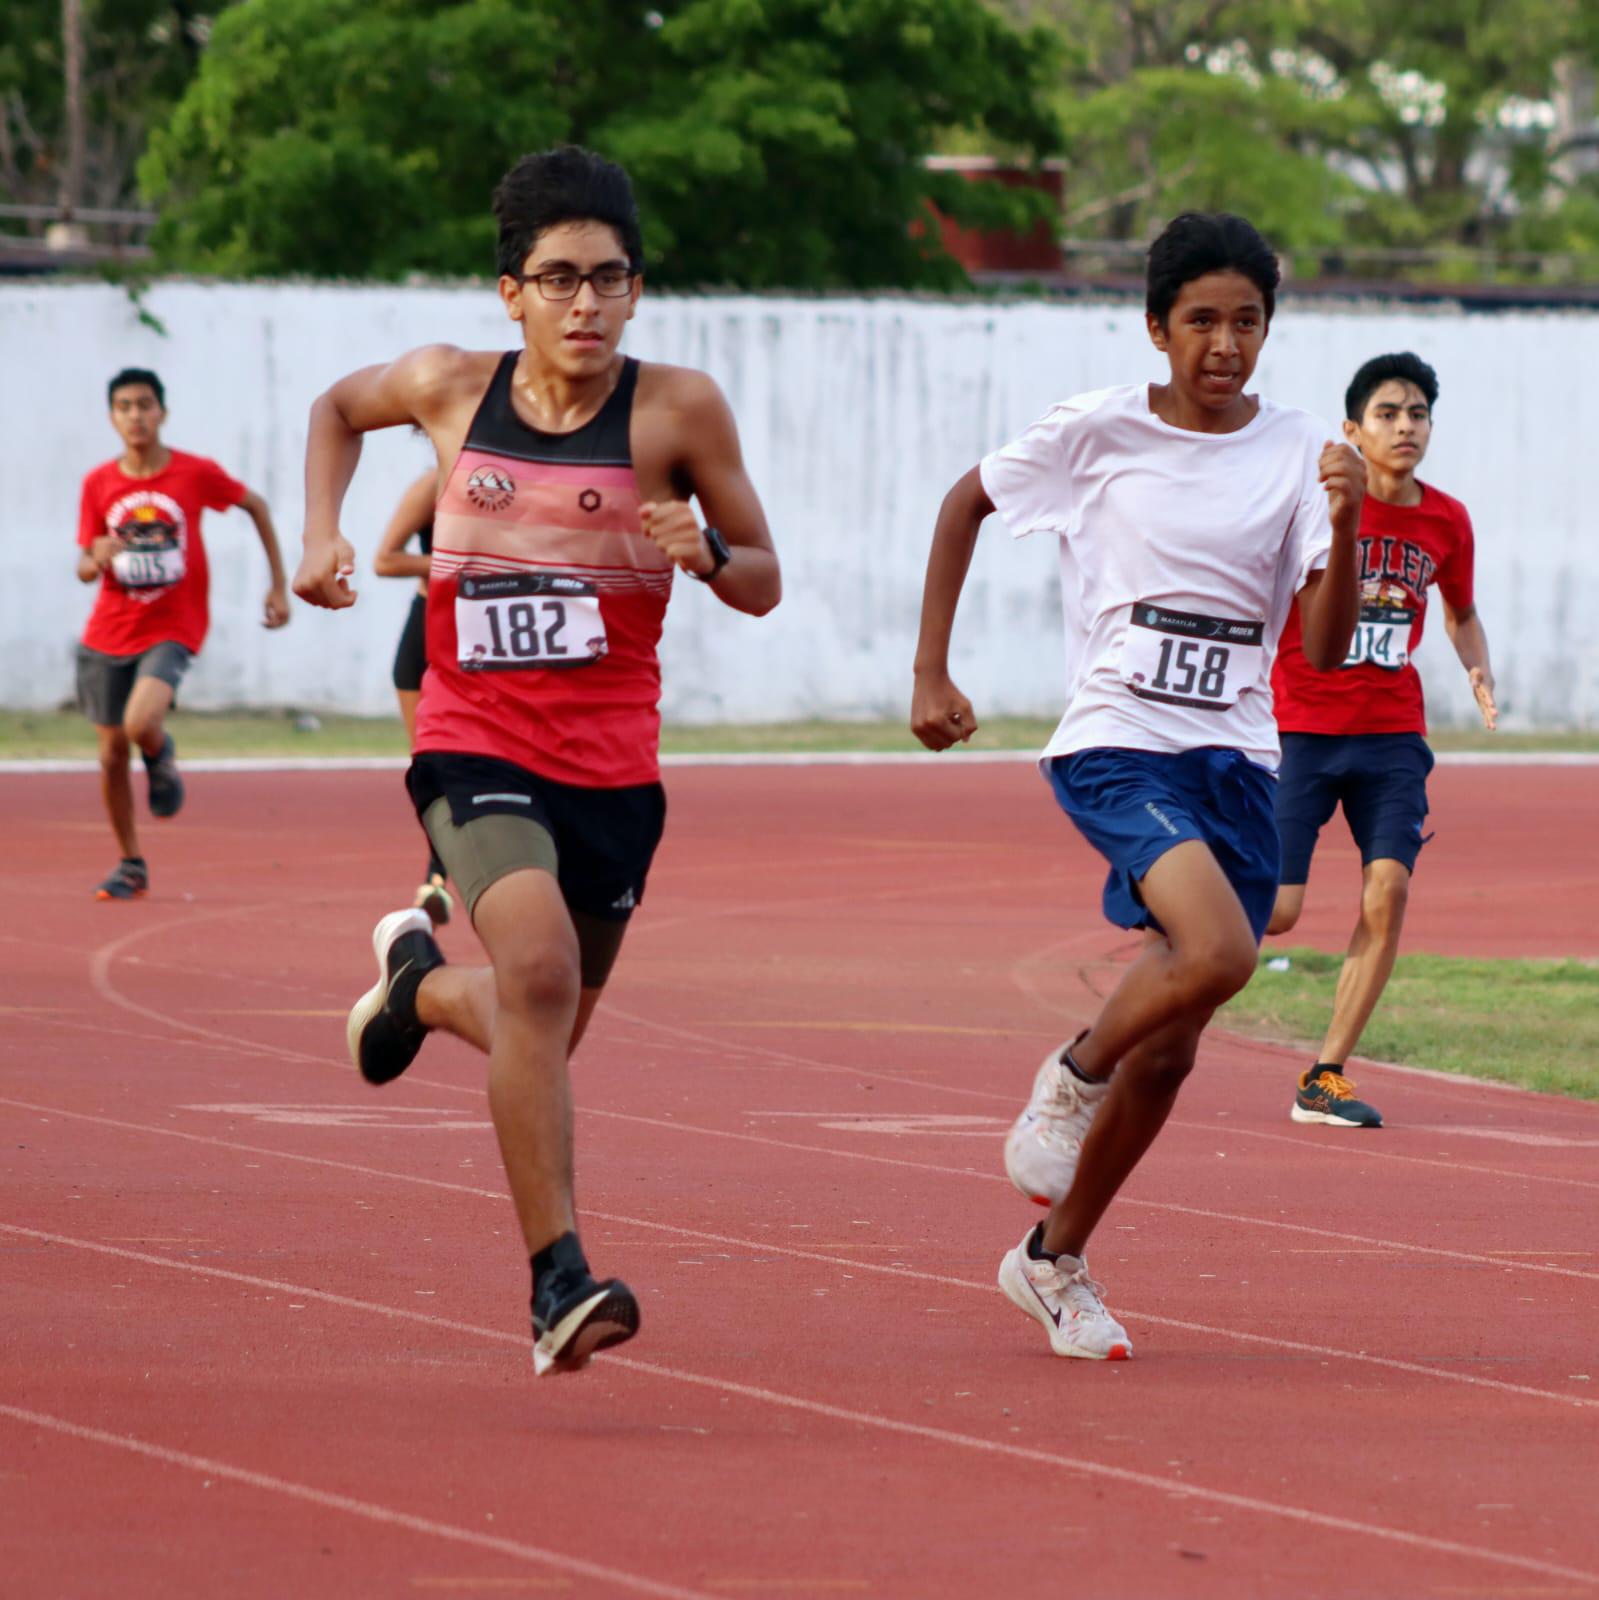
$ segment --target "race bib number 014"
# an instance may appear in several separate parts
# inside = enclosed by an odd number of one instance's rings
[[[113,555],[111,565],[115,578],[125,589],[141,589],[168,587],[180,581],[185,575],[186,567],[183,548],[174,542],[134,546],[119,550]]]
[[[1133,605],[1120,659],[1120,674],[1133,693],[1140,698],[1209,711],[1225,711],[1257,682],[1263,663],[1264,622],[1218,618],[1170,610],[1144,601]]]
[[[536,572],[508,574],[461,574],[454,608],[459,664],[465,671],[506,671],[582,667],[601,659],[608,649],[605,627],[595,586],[588,581],[554,573]]]
[[[1398,671],[1408,663],[1408,649],[1415,612],[1409,609],[1377,604],[1365,604],[1362,608],[1343,666],[1373,665],[1391,671]]]

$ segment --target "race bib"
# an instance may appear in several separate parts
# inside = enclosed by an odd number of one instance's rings
[[[183,548],[173,539],[169,541],[156,541],[135,543],[117,551],[113,556],[111,564],[113,575],[125,589],[146,589],[171,586],[184,578],[186,566]]]
[[[1120,674],[1134,694],[1144,699],[1210,711],[1225,711],[1257,683],[1263,664],[1264,622],[1227,619],[1169,610],[1146,601],[1132,606],[1130,623],[1120,656]]]
[[[1346,668],[1367,664],[1397,672],[1408,663],[1409,640],[1416,613],[1413,609],[1382,604],[1365,603],[1362,607],[1349,650],[1342,665]]]
[[[588,581],[549,572],[460,575],[454,609],[459,665],[465,671],[509,671],[588,666],[604,656],[607,649],[606,631],[595,586]]]

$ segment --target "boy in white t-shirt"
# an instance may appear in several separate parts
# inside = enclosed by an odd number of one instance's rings
[[[1309,661],[1323,671],[1342,663],[1357,617],[1356,537],[1365,476],[1359,456],[1311,416],[1245,393],[1269,327],[1279,275],[1274,255],[1253,226],[1237,216],[1188,213],[1174,220],[1149,250],[1146,307],[1149,336],[1170,362],[1169,382],[1104,390],[1057,404],[1015,442],[986,457],[948,491],[936,524],[924,593],[911,728],[936,751],[971,737],[978,721],[948,672],[948,648],[957,605],[981,521],[996,510],[1016,537],[1043,530],[1059,536],[1067,659],[1067,709],[1041,760],[1060,806],[1110,864],[1103,911],[1115,925],[1146,930],[1144,947],[1090,1027],[1043,1061],[1029,1103],[1006,1140],[1006,1170],[1024,1195],[1053,1209],[1003,1260],[998,1280],[1007,1297],[1046,1327],[1056,1354],[1125,1360],[1132,1345],[1090,1279],[1083,1253],[1095,1225],[1165,1122],[1213,1011],[1249,981],[1276,894],[1279,851],[1272,806],[1278,748],[1269,682],[1274,649],[1296,597]]]

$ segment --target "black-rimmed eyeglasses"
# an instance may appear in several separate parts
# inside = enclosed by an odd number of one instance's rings
[[[628,267],[607,265],[586,273],[562,268],[529,275],[518,275],[518,282],[535,284],[542,298],[552,301],[565,301],[577,297],[585,283],[591,284],[598,296],[617,299],[629,294],[635,274]]]

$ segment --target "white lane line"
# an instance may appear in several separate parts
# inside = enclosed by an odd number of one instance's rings
[[[1505,1269],[1530,1271],[1599,1282],[1599,1272],[1531,1263],[1511,1263],[1490,1255],[1335,1231],[1319,1225],[1295,1223],[1188,1206],[1177,1203],[1137,1199],[1118,1194],[1115,1204],[1229,1222],[1246,1226],[1313,1234],[1318,1238],[1393,1251],[1431,1256],[1476,1265],[1490,1265]],[[796,1143],[767,1136],[711,1128],[675,1120],[585,1107],[582,1114],[681,1132],[834,1157],[1008,1184],[1003,1174],[858,1151]]]
[[[134,931],[96,950],[91,957],[91,982],[103,1000],[148,1019],[223,1044],[236,1051],[344,1070],[344,1062],[301,1050],[242,1039],[236,1035],[204,1027],[132,1001],[117,988],[110,975],[111,965],[128,944],[195,922],[281,909],[276,901],[197,914]],[[824,1061],[800,1053],[754,1044],[734,1046],[745,1053],[811,1071],[886,1082],[1014,1106],[1018,1096]],[[1526,1172],[1327,1144],[1326,1148],[1350,1157],[1441,1167],[1454,1171],[1583,1188],[1599,1188],[1599,1183],[1560,1175]],[[608,1003],[601,1021],[618,1020],[659,1035],[719,1051],[728,1050],[727,1041],[705,1033],[637,1015]],[[1304,1152],[1308,1141],[1290,1136],[1172,1118],[1169,1126],[1200,1131],[1210,1136],[1224,1131],[1238,1136],[1289,1143]],[[479,1090],[411,1074],[410,1082],[452,1093],[478,1095]],[[1060,951],[1098,936],[1092,930],[1057,941],[1047,948]]]
[[[600,1357],[609,1366],[841,1422],[1012,1460],[1020,1460],[1328,1530],[1382,1540],[1420,1550],[1586,1582],[1599,1582],[1599,1574],[1481,1547],[1199,1485],[1179,1479],[894,1418],[626,1356],[613,1354]],[[303,1291],[317,1299],[504,1342],[526,1343],[501,1331],[314,1291]],[[0,1412],[106,1443],[121,1444],[178,1464],[211,1468],[204,1458],[187,1456],[0,1404]],[[226,1474],[266,1488],[274,1488],[385,1520],[401,1521],[402,1515],[231,1467]],[[490,1545],[576,1571],[579,1565],[568,1558],[503,1541]],[[483,1537],[408,1517],[400,1525],[470,1540]],[[605,1574],[639,1588],[643,1582],[620,1574]],[[664,1586],[647,1592],[684,1594]],[[204,1269],[213,1276],[237,1276],[214,1269]]]
[[[703,1591],[687,1589],[525,1543],[437,1521],[229,1463],[148,1442],[128,1434],[111,1432],[20,1406],[0,1402],[0,1416],[76,1439],[111,1447],[149,1459],[379,1523],[513,1557],[598,1582],[606,1582],[664,1600],[711,1600]]]
[[[1123,1313],[1149,1324],[1334,1360],[1348,1361],[1584,1409],[1599,1409],[1599,1398],[1586,1398],[1415,1362],[1162,1316],[1123,1306]],[[584,1216],[613,1225],[734,1247],[758,1255],[777,1255],[886,1276],[953,1287],[990,1296],[994,1285],[887,1263],[875,1262],[764,1240],[746,1238],[585,1208]],[[158,1127],[112,1122],[114,1126],[138,1132],[171,1136],[239,1152],[276,1156],[284,1160],[433,1188],[504,1204],[504,1195],[485,1188],[291,1152],[282,1152]],[[279,1284],[231,1271],[1,1222],[0,1231],[179,1270],[326,1299],[334,1303],[362,1306],[368,1304],[328,1293]],[[104,1122],[111,1120],[81,1113],[63,1113],[81,1120]],[[415,1312],[387,1311],[390,1316],[418,1316]]]

